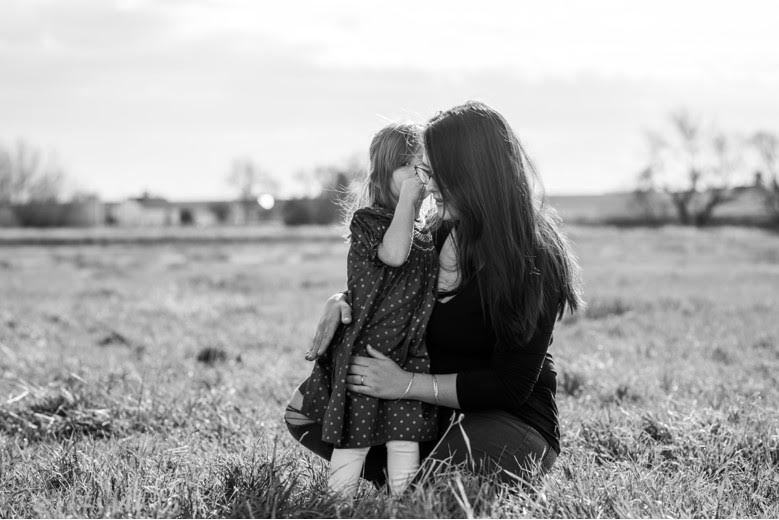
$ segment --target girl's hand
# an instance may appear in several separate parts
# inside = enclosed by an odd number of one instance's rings
[[[351,307],[347,299],[347,295],[343,293],[337,293],[329,298],[325,305],[324,311],[319,322],[310,348],[305,357],[309,361],[313,361],[325,352],[333,338],[340,323],[347,324],[351,323],[352,316]]]
[[[416,204],[417,202],[421,201],[425,193],[425,187],[414,174],[413,176],[403,180],[400,187],[399,201],[405,200]]]
[[[391,359],[368,345],[368,352],[371,357],[353,356],[351,362],[346,380],[347,390],[354,392],[381,399],[398,399],[405,391],[412,377],[411,373],[404,371]]]

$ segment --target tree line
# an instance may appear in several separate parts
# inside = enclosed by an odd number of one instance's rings
[[[669,202],[678,223],[683,225],[704,226],[711,223],[716,209],[734,200],[747,188],[755,190],[762,201],[767,219],[775,225],[779,225],[779,137],[774,133],[761,129],[746,137],[725,133],[712,125],[705,125],[701,118],[681,110],[670,115],[666,129],[647,132],[648,155],[647,164],[638,175],[635,199],[640,210],[648,221],[662,218],[664,204]]]
[[[21,139],[11,144],[0,142],[0,226],[3,220],[3,211],[11,215],[11,221],[18,225],[45,226],[58,225],[59,206],[66,202],[76,204],[86,199],[97,200],[96,196],[88,193],[68,190],[72,183],[54,155],[45,153],[35,145]],[[355,155],[340,163],[320,166],[297,172],[295,177],[305,195],[285,201],[280,208],[280,216],[285,223],[291,225],[335,223],[340,220],[342,203],[354,180],[363,173],[362,165]],[[235,192],[234,201],[243,213],[242,222],[252,222],[260,204],[266,212],[275,202],[280,187],[276,178],[266,169],[250,158],[242,157],[232,161],[224,180]],[[230,203],[214,203],[211,209],[218,222],[228,222],[231,209]],[[137,199],[140,201],[157,198],[146,192]],[[182,224],[188,220],[182,216]]]
[[[65,175],[61,166],[51,156],[47,156],[38,148],[29,144],[22,139],[11,145],[0,144],[0,204],[23,204],[29,202],[51,202],[56,201],[61,197],[65,182]]]
[[[343,216],[343,207],[355,181],[363,176],[365,172],[358,156],[354,155],[338,164],[322,165],[306,170],[299,170],[294,177],[304,195],[285,200],[279,214],[283,222],[288,225],[327,224],[339,222]],[[250,159],[244,158],[233,162],[227,181],[234,187],[245,212],[249,212],[257,204],[258,198],[264,194],[276,194],[279,187],[278,183],[270,173]]]
[[[683,225],[704,226],[712,223],[716,210],[739,197],[747,187],[758,195],[767,221],[779,227],[779,135],[762,129],[744,137],[725,132],[684,110],[679,110],[669,116],[664,127],[646,132],[647,154],[645,164],[635,180],[634,200],[639,219],[634,223],[657,224],[673,222]],[[0,209],[64,201],[68,178],[54,156],[23,140],[9,145],[0,142]],[[297,172],[294,177],[304,195],[285,201],[280,210],[281,219],[288,225],[333,223],[341,219],[343,203],[355,180],[365,175],[365,169],[356,155],[338,164],[323,165]],[[269,171],[250,158],[244,157],[232,161],[225,180],[233,188],[236,200],[245,213],[244,222],[257,208],[259,197],[267,195],[277,196],[280,184]],[[83,192],[73,192],[68,199],[78,201],[96,196]]]

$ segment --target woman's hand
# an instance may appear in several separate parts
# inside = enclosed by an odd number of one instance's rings
[[[313,361],[325,352],[333,338],[340,323],[347,324],[351,323],[352,317],[351,307],[348,301],[346,293],[337,293],[329,298],[325,305],[324,311],[319,322],[310,348],[305,357],[309,361]]]
[[[403,395],[411,380],[412,375],[402,369],[390,358],[368,345],[368,354],[372,357],[352,356],[346,381],[347,390],[381,399],[397,399]]]

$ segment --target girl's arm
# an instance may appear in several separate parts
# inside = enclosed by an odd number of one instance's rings
[[[404,264],[408,257],[412,243],[414,222],[417,216],[418,203],[423,187],[415,176],[402,182],[399,197],[392,221],[383,237],[382,241],[378,248],[378,258],[385,264],[392,267],[398,267]]]

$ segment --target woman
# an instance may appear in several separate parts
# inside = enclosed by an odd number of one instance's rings
[[[554,362],[548,352],[555,320],[561,318],[567,306],[572,313],[581,305],[577,263],[555,221],[534,203],[529,177],[534,172],[515,134],[502,116],[484,103],[470,102],[434,116],[424,131],[424,157],[415,167],[435,200],[440,224],[434,236],[439,255],[438,297],[425,333],[432,374],[416,374],[409,389],[410,375],[381,353],[369,349],[370,357],[354,356],[346,379],[349,391],[384,399],[406,398],[439,405],[440,440],[419,447],[421,454],[434,460],[469,461],[478,472],[496,472],[504,481],[526,476],[534,466],[548,472],[560,451]],[[329,299],[307,359],[324,353],[339,323],[351,322],[351,310],[344,294]],[[321,442],[321,426],[301,415],[296,392],[284,417],[293,436],[314,452],[327,458],[333,447]],[[375,483],[383,483],[385,453],[377,446],[368,455],[364,476]],[[460,411],[459,426],[447,429],[455,412]]]

